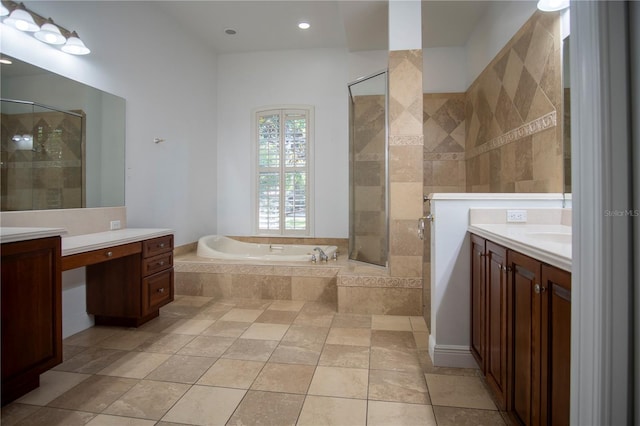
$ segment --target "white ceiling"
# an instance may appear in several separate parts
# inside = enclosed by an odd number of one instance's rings
[[[156,3],[187,31],[208,44],[217,53],[243,52],[265,50],[299,49],[325,47],[346,47],[349,51],[386,50],[388,45],[387,16],[387,0],[298,0],[292,1],[254,0],[210,1],[165,1]],[[493,1],[463,1],[451,0],[445,1],[423,0],[422,12],[423,28],[423,47],[439,47],[464,46],[479,19]],[[296,27],[303,19],[311,24],[310,30],[302,31]],[[232,36],[225,34],[227,28],[234,28],[238,33]]]

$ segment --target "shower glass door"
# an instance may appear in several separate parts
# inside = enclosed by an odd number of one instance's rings
[[[388,255],[388,191],[387,172],[388,168],[387,151],[387,72],[383,71],[361,79],[349,85],[350,102],[349,115],[350,132],[349,169],[350,187],[349,252],[350,259],[387,267]]]

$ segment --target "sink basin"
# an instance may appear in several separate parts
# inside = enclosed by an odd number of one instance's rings
[[[526,234],[527,235],[540,241],[544,241],[556,243],[567,244],[571,244],[572,240],[572,233],[552,232],[531,232]]]

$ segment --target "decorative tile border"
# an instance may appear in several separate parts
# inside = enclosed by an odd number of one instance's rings
[[[465,160],[465,155],[463,152],[447,153],[443,153],[425,152],[423,155],[423,161],[460,161]]]
[[[338,275],[338,287],[358,287],[381,288],[413,288],[422,289],[422,279],[418,278],[406,278],[390,277],[370,276]]]
[[[389,146],[410,145],[423,145],[423,135],[389,135]]]
[[[556,110],[549,113],[510,131],[468,151],[466,155],[467,160],[508,144],[556,126],[557,125]]]

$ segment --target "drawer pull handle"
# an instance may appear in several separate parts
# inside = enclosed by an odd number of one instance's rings
[[[156,291],[158,291],[158,293],[164,293],[165,289],[164,288],[160,288]]]
[[[546,291],[546,288],[542,286],[538,285],[540,284],[535,284],[534,287],[534,292],[538,294],[542,293]]]
[[[163,248],[164,248],[165,244],[163,243],[162,243],[158,245],[158,247]]]
[[[159,267],[160,266],[163,266],[165,262],[163,261],[162,261],[158,262]]]
[[[109,250],[106,254],[106,257],[112,257],[113,255],[114,254],[110,251]]]

